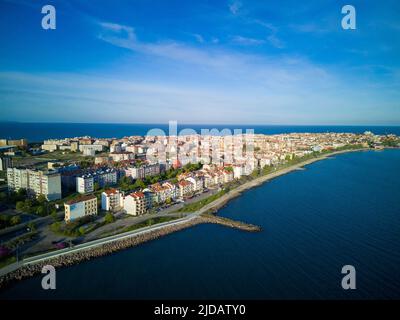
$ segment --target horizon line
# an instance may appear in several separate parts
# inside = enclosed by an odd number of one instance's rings
[[[343,127],[400,127],[400,124],[289,124],[285,123],[279,124],[271,124],[241,123],[199,123],[181,122],[177,121],[177,126],[188,125],[193,125],[200,126],[198,125],[214,126],[231,125],[245,126],[249,125],[256,126],[296,126],[300,127],[313,126],[319,126],[332,127],[336,126]],[[57,121],[14,121],[0,120],[0,123],[10,123],[33,124],[95,124],[118,125],[168,125],[170,122],[79,122]]]

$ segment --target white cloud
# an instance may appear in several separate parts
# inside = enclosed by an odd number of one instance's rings
[[[237,15],[242,6],[242,3],[240,1],[236,0],[235,0],[228,5],[230,11],[233,15]]]
[[[196,41],[200,43],[204,43],[205,42],[203,36],[199,34],[193,34],[194,38],[195,36]]]
[[[245,37],[237,35],[237,36],[232,37],[232,41],[235,43],[242,45],[260,45],[265,43],[266,41],[261,39],[257,39]]]

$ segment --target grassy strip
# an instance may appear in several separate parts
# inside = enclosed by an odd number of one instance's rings
[[[5,243],[5,246],[11,249],[13,249],[17,247],[17,246],[21,246],[26,243],[32,240],[38,235],[38,231],[33,231],[26,233],[16,238]]]
[[[229,188],[227,188],[222,190],[217,193],[199,201],[184,205],[184,206],[176,211],[177,212],[194,212],[200,209],[206,205],[216,200],[226,194],[229,190]]]
[[[14,256],[8,256],[10,257],[2,258],[0,261],[0,269],[6,267],[6,266],[16,262],[16,257]]]
[[[150,226],[164,222],[172,221],[181,218],[179,217],[160,217],[156,218],[151,218],[143,222],[126,227],[122,229],[121,233],[127,232]]]

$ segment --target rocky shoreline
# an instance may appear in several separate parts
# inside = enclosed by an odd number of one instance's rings
[[[69,253],[45,260],[20,267],[20,268],[5,275],[0,278],[0,289],[3,289],[13,282],[34,276],[41,273],[42,267],[46,265],[51,265],[56,268],[65,267],[95,258],[108,255],[121,250],[137,246],[143,243],[157,239],[169,234],[204,223],[220,224],[229,227],[251,232],[262,230],[256,226],[223,218],[216,217],[211,215],[206,216],[199,216],[184,222],[149,231],[145,233],[103,244],[97,247],[75,252]]]

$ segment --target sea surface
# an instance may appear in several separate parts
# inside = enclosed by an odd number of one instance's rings
[[[306,166],[306,170],[294,171],[245,192],[219,211],[220,215],[260,225],[263,230],[259,233],[248,233],[216,225],[201,225],[172,234],[160,239],[104,257],[57,270],[57,290],[41,290],[41,275],[17,283],[0,294],[0,299],[24,298],[29,299],[165,299],[169,298],[194,299],[343,299],[400,298],[400,150],[393,150],[367,151],[343,154]],[[356,290],[343,290],[341,286],[341,270],[344,265],[353,265],[356,270]]]
[[[90,123],[31,123],[9,122],[0,122],[0,139],[15,139],[26,138],[30,142],[40,142],[46,139],[55,138],[68,138],[84,136],[88,136],[102,138],[120,138],[126,136],[151,134],[148,130],[155,129],[161,129],[167,136],[169,133],[169,128],[168,123],[158,124],[112,124]],[[233,133],[235,129],[240,129],[245,133],[247,129],[253,129],[256,134],[274,134],[298,132],[309,132],[313,133],[326,132],[345,132],[362,133],[366,131],[371,131],[376,134],[386,134],[390,133],[400,135],[400,126],[301,126],[269,125],[204,125],[178,124],[177,132],[179,133],[183,129],[191,129],[198,133],[203,129],[216,129],[220,131],[224,129],[228,129]]]

